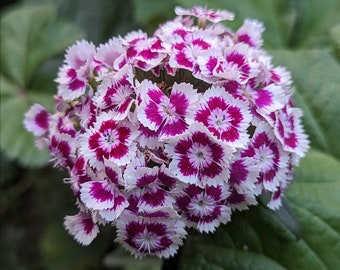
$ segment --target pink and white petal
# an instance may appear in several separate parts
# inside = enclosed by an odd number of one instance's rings
[[[38,104],[34,104],[30,109],[30,110],[25,113],[24,124],[25,128],[36,136],[42,136],[49,130],[50,115],[47,111],[42,105]]]
[[[150,130],[157,131],[160,127],[164,121],[164,117],[161,111],[160,104],[166,100],[167,98],[164,93],[160,90],[158,86],[150,81],[144,80],[140,85],[137,91],[139,97],[142,101],[140,105],[137,108],[137,116],[142,125],[149,128]]]
[[[271,199],[267,205],[270,209],[275,210],[276,210],[281,207],[282,203],[283,194],[284,192],[284,188],[280,187],[278,187],[277,190],[272,193],[271,198]]]
[[[231,192],[228,198],[227,199],[227,204],[233,211],[236,210],[242,211],[244,210],[248,210],[249,208],[249,206],[256,205],[257,205],[257,201],[254,193],[238,193],[236,190],[236,189],[231,188],[230,191]]]
[[[80,78],[77,77],[77,71],[74,69],[68,66],[63,66],[60,70],[58,74],[58,79],[57,77],[56,81],[58,84],[57,89],[58,87],[58,94],[65,100],[73,100],[83,95],[84,95],[86,89],[87,83],[86,79]]]
[[[197,229],[201,232],[210,233],[215,231],[220,224],[225,224],[231,220],[231,208],[225,205],[220,205],[216,207],[215,207],[214,211],[210,215],[199,220],[197,224]]]
[[[92,218],[90,214],[82,213],[72,216],[65,216],[64,223],[64,225],[66,229],[75,239],[78,242],[83,245],[89,245],[94,239],[97,235],[99,231],[99,230],[98,226],[94,223]]]
[[[164,144],[164,142],[160,141],[159,138],[159,133],[153,130],[150,130],[149,128],[142,125],[139,126],[140,135],[138,138],[138,144],[143,148],[147,148],[153,150],[151,149],[156,149]]]
[[[223,56],[221,51],[217,49],[213,48],[205,51],[201,54],[198,55],[197,59],[197,63],[199,66],[200,71],[200,75],[204,78],[204,80],[210,83],[216,82],[216,81],[220,79],[213,74],[215,74],[221,72],[222,70],[221,62],[223,61]]]
[[[239,42],[243,42],[247,44],[252,47],[257,48],[257,49],[261,47],[263,43],[262,34],[265,31],[263,23],[257,20],[251,19],[245,19],[245,20],[242,26],[238,29],[236,33],[237,41]]]
[[[151,187],[144,189],[139,200],[138,206],[142,213],[142,211],[144,211],[148,212],[157,209],[165,207],[173,208],[174,199],[169,195],[167,191],[160,187],[155,185],[152,186],[154,187]]]
[[[65,62],[74,68],[77,69],[81,68],[83,66],[87,65],[92,62],[95,52],[96,54],[96,49],[93,43],[85,40],[80,40],[82,41],[78,41],[73,45],[67,49],[65,58]]]
[[[156,167],[156,166],[152,168],[141,166],[136,168],[129,166],[128,166],[124,173],[124,182],[126,190],[130,190],[137,187],[142,187],[155,182],[157,179],[158,167]]]
[[[124,54],[126,50],[122,43],[121,39],[113,37],[106,43],[99,46],[95,55],[95,59],[103,64],[107,67],[109,68],[113,68],[116,60],[122,55]]]
[[[252,94],[254,103],[257,109],[258,113],[259,113],[264,117],[268,116],[270,113],[283,108],[283,107],[286,102],[286,98],[284,90],[281,86],[272,84],[269,85],[263,88],[256,90],[254,90]]]
[[[305,133],[302,126],[301,119],[303,112],[298,108],[293,108],[286,106],[283,110],[276,112],[275,117],[276,119],[274,128],[274,132],[276,136],[281,143],[284,150],[291,152],[295,154],[300,158],[303,157],[309,148],[309,142],[308,137]]]
[[[119,194],[119,191],[116,191],[117,195],[116,193],[114,200],[114,204],[113,207],[109,209],[105,209],[99,210],[99,213],[101,217],[105,220],[109,222],[114,221],[118,220],[117,219],[122,213],[129,205],[129,203],[127,199],[121,194]]]
[[[254,164],[254,160],[250,158],[237,158],[230,164],[230,174],[229,183],[235,188],[238,193],[250,193],[255,192],[257,179],[260,171],[259,167]]]
[[[83,203],[90,209],[97,210],[109,209],[114,206],[115,190],[113,186],[106,181],[92,181],[81,184],[80,194],[80,198]]]
[[[112,161],[108,160],[106,160],[104,161],[105,167],[104,169],[105,173],[105,177],[109,183],[111,183],[118,186],[123,186],[124,184],[123,179],[122,172],[121,168]]]

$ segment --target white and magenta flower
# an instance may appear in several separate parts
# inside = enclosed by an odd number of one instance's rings
[[[98,169],[103,169],[105,160],[111,160],[120,166],[128,164],[136,155],[136,145],[133,140],[138,136],[137,128],[127,121],[119,121],[115,119],[115,112],[103,113],[98,116],[93,128],[87,129],[85,134],[81,138],[82,144],[80,148],[80,153],[87,159],[88,159],[91,166]]]
[[[227,182],[229,177],[229,165],[232,154],[235,150],[233,148],[219,141],[214,137],[210,133],[204,125],[195,123],[191,125],[186,133],[181,136],[175,137],[169,140],[165,146],[165,152],[172,160],[169,165],[169,169],[179,178],[179,180],[185,183],[195,184],[199,186],[211,185],[214,186]]]
[[[143,257],[147,254],[167,258],[175,254],[179,246],[183,244],[183,239],[186,235],[186,232],[184,228],[185,223],[181,221],[179,217],[174,210],[168,209],[167,211],[157,212],[151,217],[139,216],[132,213],[126,212],[117,220],[117,241],[130,251],[137,257]]]
[[[85,204],[88,209],[99,210],[99,215],[107,221],[115,221],[123,211],[129,205],[127,200],[123,194],[119,190],[115,185],[108,181],[99,180],[97,181],[89,181],[81,184],[80,195],[81,201]]]
[[[166,47],[168,51],[170,56],[169,61],[169,65],[173,68],[181,68],[191,70],[193,71],[193,75],[198,76],[200,72],[197,60],[198,60],[199,55],[211,49],[215,48],[218,44],[218,38],[200,30],[197,30],[193,32],[188,32],[184,37],[177,35],[170,37],[167,41]]]
[[[304,156],[307,151],[309,147],[308,137],[304,132],[301,122],[302,112],[299,108],[293,108],[287,105],[281,111],[276,111],[273,116],[275,120],[274,128],[274,132],[276,136],[281,143],[284,150],[291,152],[295,154],[300,158]]]
[[[168,98],[157,85],[149,81],[144,81],[139,87],[139,97],[142,101],[138,108],[138,118],[142,125],[154,131],[158,131],[161,137],[167,137],[182,134],[187,129],[188,125],[186,121],[186,118],[194,109],[198,100],[198,96],[192,85],[182,83],[180,84],[174,83],[170,96]]]
[[[261,123],[256,129],[252,139],[251,143],[245,150],[241,151],[241,157],[248,157],[254,159],[254,164],[260,168],[260,174],[258,180],[258,182],[262,184],[265,190],[271,191],[275,191],[278,186],[282,180],[286,177],[287,165],[289,158],[288,154],[282,149],[280,142],[276,139],[272,130],[268,124]]]
[[[85,94],[85,92],[87,85],[87,81],[90,77],[93,70],[95,68],[94,63],[94,56],[96,52],[95,46],[93,44],[83,40],[78,42],[74,45],[70,47],[67,51],[65,58],[65,64],[60,70],[56,81],[58,84],[58,94],[62,96],[66,100],[72,100],[81,96]]]
[[[201,232],[213,232],[221,223],[224,224],[231,220],[231,209],[224,203],[229,194],[228,190],[229,186],[226,184],[216,186],[216,187],[207,185],[205,188],[201,188],[195,185],[191,184],[184,188],[180,195],[176,197],[176,206],[181,213],[183,218],[187,221],[187,226],[192,226],[196,228]]]
[[[107,111],[112,110],[116,112],[115,118],[118,120],[122,120],[127,117],[132,105],[134,100],[131,96],[134,92],[134,91],[130,83],[127,79],[126,73],[122,78],[116,78],[116,76],[109,77],[104,79],[103,81],[98,87],[96,95],[92,98],[96,107]]]
[[[206,91],[203,96],[200,103],[200,108],[194,113],[194,121],[202,123],[207,127],[212,134],[222,141],[227,143],[232,146],[237,147],[245,147],[249,139],[249,136],[247,130],[252,119],[249,108],[248,103],[235,98],[229,94],[221,87],[212,87]]]

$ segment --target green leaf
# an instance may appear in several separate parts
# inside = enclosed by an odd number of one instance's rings
[[[340,233],[340,176],[340,161],[329,155],[316,150],[312,149],[308,154],[301,162],[300,166],[295,169],[296,180],[290,190],[289,188],[287,195],[290,202],[296,207],[302,207],[325,222],[336,232]],[[340,241],[338,244],[338,249],[340,246]]]
[[[60,20],[56,20],[56,8],[52,5],[44,6],[27,6],[15,9],[5,14],[1,21],[1,34],[2,38],[1,51],[1,57],[2,65],[1,72],[9,79],[22,86],[29,86],[29,80],[40,65],[52,56],[61,52],[76,38],[80,38],[79,32],[72,25],[67,24]]]
[[[22,97],[1,99],[0,111],[1,135],[0,141],[1,143],[1,147],[11,159],[18,158],[18,161],[23,165],[28,165],[33,167],[40,166],[46,163],[49,157],[48,150],[40,150],[36,148],[33,135],[29,133],[24,129],[23,122],[24,113],[28,110],[28,104],[33,101],[38,102],[33,97],[29,103],[22,95]],[[46,100],[51,97],[46,97]]]
[[[35,103],[40,103],[50,111],[53,107],[53,95],[56,91],[56,86],[53,82],[53,78],[56,76],[58,68],[61,64],[61,61],[55,62],[51,61],[52,58],[64,52],[66,48],[70,45],[77,39],[81,37],[81,33],[73,25],[66,23],[57,17],[56,10],[53,5],[44,5],[42,6],[18,6],[13,9],[8,10],[1,18],[1,35],[2,39],[1,46],[1,113],[0,117],[1,131],[1,135],[0,145],[5,154],[12,159],[18,159],[21,165],[28,166],[39,166],[44,165],[47,161],[49,156],[46,150],[42,151],[36,149],[33,136],[26,131],[23,126],[23,118],[26,111]]]
[[[338,134],[340,134],[340,123],[339,119],[340,111],[340,67],[328,51],[313,50],[309,51],[300,51],[274,50],[270,52],[274,57],[274,64],[286,66],[291,72],[296,90],[294,97],[295,102],[297,106],[303,109],[304,113],[303,119],[305,128],[311,139],[312,146],[318,149],[330,154],[339,159],[340,159],[340,144],[338,138]]]
[[[333,42],[334,44],[335,52],[337,56],[338,60],[340,60],[340,23],[339,23],[335,25],[330,29],[330,34]]]

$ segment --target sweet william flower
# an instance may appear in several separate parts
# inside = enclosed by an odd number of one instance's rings
[[[264,26],[260,21],[248,19],[235,31],[219,22],[232,20],[234,16],[231,12],[196,6],[191,9],[175,8],[176,18],[161,25],[151,36],[140,30],[131,32],[122,37],[112,37],[107,43],[96,46],[92,43],[84,40],[78,41],[66,51],[64,62],[57,76],[57,90],[55,111],[50,113],[37,103],[25,114],[24,127],[37,137],[39,144],[48,146],[54,166],[63,169],[70,175],[63,181],[70,186],[75,198],[78,214],[65,217],[64,227],[81,245],[89,245],[99,233],[100,226],[110,226],[115,228],[112,239],[123,246],[135,256],[141,258],[149,255],[167,258],[175,255],[187,235],[186,228],[192,228],[202,233],[213,233],[218,227],[231,221],[235,211],[244,211],[257,204],[259,196],[265,195],[269,198],[268,207],[275,210],[281,206],[285,191],[293,181],[293,168],[306,153],[309,147],[309,142],[302,125],[302,111],[294,105],[291,73],[284,67],[276,67],[272,64],[270,55],[262,49]]]
[[[170,209],[166,209],[165,211],[158,212],[150,217],[146,216],[139,216],[128,212],[124,213],[117,223],[117,237],[116,241],[120,243],[129,250],[137,257],[143,257],[146,255],[156,255],[160,257],[168,258],[176,253],[178,246],[183,243],[183,239],[186,235],[186,231],[184,229],[185,223],[181,221],[174,210]]]
[[[226,224],[231,218],[231,209],[224,203],[228,196],[229,185],[225,184],[214,186],[206,186],[205,188],[201,188],[193,184],[191,184],[184,188],[180,195],[176,196],[176,206],[181,212],[183,217],[187,222],[188,226],[196,227],[201,232],[213,232],[221,223]]]
[[[229,177],[229,162],[235,149],[214,138],[207,129],[201,124],[195,123],[190,126],[187,133],[173,138],[166,143],[165,148],[165,153],[172,158],[168,168],[179,178],[179,180],[185,183],[195,184],[199,186],[211,185],[216,186],[227,181]]]
[[[249,105],[241,100],[233,97],[225,91],[227,90],[220,87],[210,87],[204,94],[200,102],[200,106],[194,114],[193,118],[194,122],[199,122],[204,124],[212,134],[222,141],[234,147],[242,148],[247,144],[249,137],[247,129],[251,120]]]
[[[119,166],[128,164],[136,155],[136,144],[133,140],[137,137],[138,133],[135,127],[127,121],[120,121],[115,119],[115,112],[105,112],[98,116],[93,128],[88,128],[81,138],[82,144],[79,150],[82,155],[88,160],[90,165],[95,168],[100,169],[104,168],[104,160],[110,160],[114,162]]]
[[[193,111],[195,106],[198,101],[198,96],[195,89],[189,84],[182,83],[180,84],[174,83],[169,97],[168,98],[158,86],[149,81],[143,81],[139,88],[139,94],[142,99],[141,103],[138,107],[138,118],[142,125],[150,129],[159,132],[160,137],[167,137],[182,134],[187,129],[188,125],[186,121],[187,116]]]

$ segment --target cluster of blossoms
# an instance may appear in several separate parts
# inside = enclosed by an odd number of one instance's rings
[[[218,11],[197,7],[187,10],[178,7],[174,10],[178,16],[173,20],[161,25],[150,38],[143,31],[134,31],[123,37],[113,38],[97,47],[86,41],[79,41],[67,50],[64,63],[57,77],[58,90],[54,115],[49,113],[40,105],[36,104],[27,112],[24,123],[27,129],[36,136],[38,146],[48,146],[54,165],[67,171],[70,177],[64,180],[69,184],[76,198],[79,214],[66,216],[64,224],[69,233],[83,245],[89,245],[99,232],[99,226],[108,224],[116,228],[116,240],[138,258],[148,254],[166,258],[174,255],[186,236],[186,228],[192,227],[201,232],[213,232],[219,225],[230,222],[233,210],[245,210],[256,204],[258,195],[266,194],[271,198],[267,206],[273,209],[279,208],[284,191],[292,180],[292,169],[306,153],[309,144],[301,124],[301,110],[293,105],[290,73],[284,67],[273,67],[271,58],[261,47],[264,28],[261,22],[249,19],[235,32],[219,22],[233,19],[233,14],[226,11]]]

